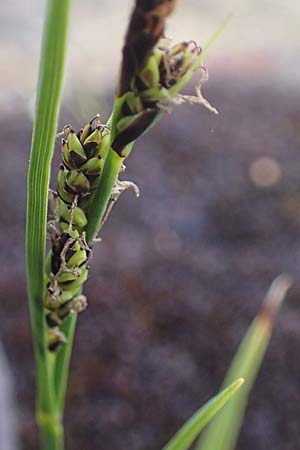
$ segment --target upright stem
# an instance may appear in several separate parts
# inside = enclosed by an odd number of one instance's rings
[[[61,423],[60,417],[56,415],[52,415],[44,416],[41,415],[37,417],[37,422],[39,426],[40,430],[41,440],[43,450],[63,450],[64,446],[64,438],[63,427]]]
[[[87,240],[90,245],[101,227],[101,223],[103,219],[110,198],[124,159],[117,154],[114,150],[110,149],[104,165],[103,172],[100,178],[99,186],[96,190],[88,219],[87,231]]]
[[[103,169],[100,178],[99,184],[95,193],[91,207],[88,216],[88,222],[86,231],[87,237],[87,242],[91,245],[102,225],[102,223],[107,207],[110,198],[121,168],[123,162],[126,157],[120,157],[111,147],[117,132],[117,123],[120,115],[123,102],[123,98],[115,98],[113,111],[107,123],[111,125],[110,144],[110,148],[106,157]],[[124,151],[127,157],[131,150],[133,143],[130,143]]]
[[[71,0],[48,0],[41,53],[34,125],[33,130],[28,177],[27,217],[26,236],[26,246],[28,293],[36,366],[37,397],[36,402],[36,419],[41,431],[43,450],[63,450],[63,435],[57,408],[50,355],[47,349],[46,329],[44,317],[43,297],[44,293],[44,274],[46,239],[47,205],[51,162],[57,125],[65,62],[68,21]]]
[[[74,337],[77,319],[77,314],[73,313],[66,319],[62,327],[62,331],[67,338],[67,342],[59,351],[56,358],[54,370],[54,380],[57,402],[58,408],[61,415],[63,415],[64,408],[65,404],[65,400],[67,389],[68,377]]]

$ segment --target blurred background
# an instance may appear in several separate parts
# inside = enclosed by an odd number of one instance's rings
[[[251,398],[238,450],[292,450],[299,448],[300,432],[299,374],[300,320],[300,45],[299,38],[300,4],[295,0],[184,0],[170,21],[169,34],[177,40],[193,39],[203,46],[227,16],[232,15],[227,28],[211,48],[205,62],[211,77],[203,88],[204,95],[220,111],[218,116],[198,106],[179,106],[138,142],[127,164],[126,178],[136,182],[142,191],[139,200],[129,191],[123,195],[101,233],[102,241],[94,251],[91,274],[86,290],[90,306],[80,318],[75,343],[66,415],[67,448],[74,450],[106,449],[157,450],[195,410],[218,389],[235,349],[257,311],[271,281],[282,271],[296,278],[276,325],[270,347]],[[22,450],[38,450],[37,432],[34,421],[34,369],[26,294],[24,244],[26,181],[39,53],[45,1],[38,0],[12,1],[0,4],[0,130],[2,138],[1,181],[1,211],[0,336],[13,382],[17,432]],[[132,0],[75,0],[72,14],[67,72],[59,128],[68,123],[79,128],[99,111],[105,119],[109,116],[118,69],[123,38]],[[57,144],[53,166],[54,174],[58,167],[61,153]],[[192,84],[186,92],[194,92]]]

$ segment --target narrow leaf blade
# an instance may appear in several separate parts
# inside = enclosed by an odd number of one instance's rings
[[[291,283],[290,277],[286,275],[281,275],[275,279],[271,285],[264,302],[260,311],[250,326],[237,351],[225,378],[222,388],[227,386],[237,377],[244,377],[246,381],[244,388],[223,408],[222,415],[218,415],[211,423],[200,440],[197,450],[234,450],[243,420],[248,400],[249,395],[255,381],[269,342],[272,330],[272,325]]]
[[[50,175],[50,166],[52,157],[60,103],[65,63],[68,23],[70,4],[70,0],[47,0],[46,18],[43,35],[36,102],[27,185],[27,213],[26,236],[27,276],[28,294],[37,365],[38,401],[41,410],[47,411],[52,407],[49,389],[49,371],[47,367],[47,353],[45,339],[45,324],[43,310],[44,271],[45,257],[48,192]]]
[[[163,448],[162,450],[187,450],[202,430],[215,415],[231,398],[244,382],[245,381],[241,378],[234,382],[229,386],[202,406],[182,427],[174,436]]]

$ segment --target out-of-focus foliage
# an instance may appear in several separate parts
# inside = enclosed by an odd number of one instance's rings
[[[223,388],[229,385],[232,381],[238,377],[245,377],[245,386],[237,394],[224,408],[222,412],[212,422],[206,431],[196,450],[234,450],[243,420],[248,400],[249,395],[264,357],[271,335],[273,323],[278,311],[291,284],[291,280],[289,276],[285,275],[281,275],[273,281],[261,309],[249,328],[240,345],[236,353],[223,383]]]

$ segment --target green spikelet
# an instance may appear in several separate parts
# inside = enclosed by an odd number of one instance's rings
[[[71,313],[78,313],[85,309],[87,302],[85,297],[81,295],[82,287],[88,277],[88,268],[87,263],[91,251],[85,240],[85,228],[87,224],[87,215],[94,191],[98,185],[101,171],[109,142],[109,130],[107,126],[101,124],[98,114],[77,134],[70,127],[66,127],[67,139],[62,139],[62,164],[58,173],[56,191],[54,195],[54,210],[55,219],[49,222],[48,230],[52,247],[47,259],[45,276],[47,289],[44,301],[46,322],[48,326],[48,336],[49,350],[54,351],[64,344],[65,338],[60,328],[65,318]]]

